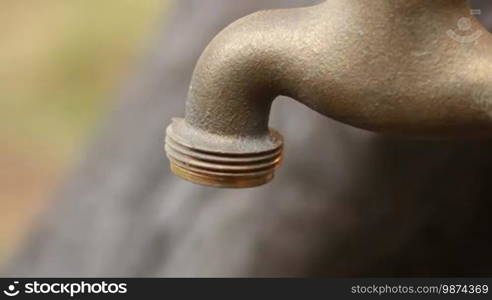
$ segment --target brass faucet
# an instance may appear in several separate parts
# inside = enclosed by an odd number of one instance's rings
[[[492,136],[492,37],[471,15],[470,10],[466,0],[332,0],[310,7],[258,12],[236,21],[217,36],[204,51],[195,69],[186,104],[185,119],[175,119],[167,129],[166,150],[175,174],[194,183],[219,187],[249,187],[265,184],[273,178],[274,171],[282,159],[283,139],[279,133],[268,127],[270,110],[273,100],[280,95],[291,97],[324,115],[353,126],[382,133],[413,136],[446,137]]]

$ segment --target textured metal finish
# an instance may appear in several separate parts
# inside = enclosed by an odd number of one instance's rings
[[[186,106],[185,120],[175,120],[169,128],[166,148],[175,172],[183,178],[202,184],[226,187],[247,187],[269,182],[281,158],[282,137],[268,128],[270,110],[273,100],[280,95],[292,97],[320,113],[350,125],[383,133],[416,136],[490,136],[492,132],[492,38],[480,24],[470,16],[470,8],[465,0],[332,0],[313,7],[258,12],[233,23],[213,40],[200,58],[193,77]],[[461,36],[458,29],[473,32],[471,36]],[[271,158],[265,157],[274,152]]]
[[[176,174],[184,179],[207,186],[238,188],[262,185],[273,179],[273,170],[281,163],[282,155],[282,138],[280,134],[273,130],[261,137],[255,138],[246,138],[214,135],[191,127],[182,119],[175,119],[172,125],[168,127],[165,148],[171,163],[171,170]]]

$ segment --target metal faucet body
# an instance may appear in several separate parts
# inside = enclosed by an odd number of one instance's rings
[[[179,176],[196,183],[220,187],[250,187],[263,184],[271,180],[275,169],[281,162],[283,145],[282,136],[268,126],[272,102],[280,95],[291,97],[326,116],[356,127],[381,133],[412,136],[447,137],[490,136],[492,131],[492,37],[470,14],[470,8],[465,0],[332,0],[310,7],[258,12],[237,21],[220,33],[205,50],[196,66],[189,92],[184,119],[175,119],[167,129],[166,147],[172,170]],[[459,26],[472,32],[471,36],[460,36]]]

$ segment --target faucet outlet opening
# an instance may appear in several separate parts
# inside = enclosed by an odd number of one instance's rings
[[[275,170],[281,163],[283,146],[282,136],[274,130],[270,130],[269,135],[256,138],[244,138],[216,136],[199,131],[186,124],[183,119],[175,119],[172,124],[168,127],[165,146],[166,153],[171,163],[171,170],[178,176],[188,181],[202,185],[224,188],[246,188],[259,186],[268,183],[273,179]]]

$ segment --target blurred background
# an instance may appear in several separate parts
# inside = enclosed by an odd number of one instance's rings
[[[98,275],[109,276],[227,274],[237,275],[304,274],[356,275],[365,274],[483,274],[491,268],[481,260],[465,268],[461,262],[467,258],[468,238],[473,236],[484,257],[489,257],[490,242],[487,185],[482,174],[489,174],[489,145],[447,144],[385,140],[331,121],[293,102],[275,107],[272,122],[289,140],[289,158],[275,182],[265,187],[241,192],[200,188],[177,179],[169,173],[162,149],[164,130],[170,118],[182,114],[186,90],[196,59],[211,38],[233,20],[259,9],[308,5],[318,1],[276,0],[1,0],[0,6],[0,265],[14,253],[21,240],[29,240],[11,269],[11,274],[62,276]],[[473,0],[474,7],[482,9],[481,21],[492,29],[492,0]],[[60,186],[67,188],[62,194],[53,196]],[[35,231],[32,238],[25,238],[29,231]],[[92,146],[87,146],[104,131]],[[49,205],[53,198],[61,202]],[[433,163],[432,172],[425,171]]]
[[[147,50],[158,23],[162,23],[168,8],[167,0],[45,0],[1,0],[0,5],[0,95],[1,102],[0,117],[0,263],[22,238],[32,219],[48,202],[56,185],[83,150],[107,110],[112,106],[120,87]]]

